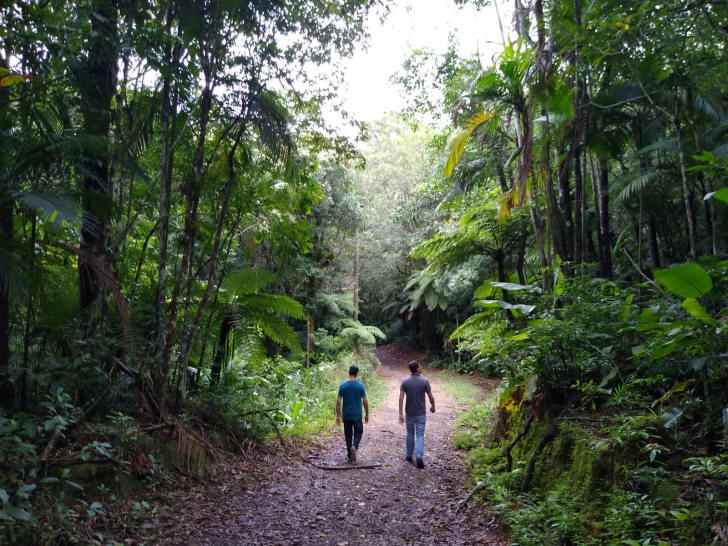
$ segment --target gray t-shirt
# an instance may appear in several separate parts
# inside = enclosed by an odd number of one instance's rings
[[[409,417],[414,417],[426,414],[426,409],[425,394],[431,392],[431,387],[429,381],[418,374],[412,374],[402,380],[400,391],[405,393],[406,397],[405,412]]]

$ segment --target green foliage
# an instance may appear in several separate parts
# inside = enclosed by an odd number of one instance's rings
[[[286,434],[306,435],[326,430],[332,425],[334,416],[334,403],[339,384],[348,377],[348,367],[356,363],[360,368],[359,379],[364,383],[372,400],[382,400],[382,381],[374,372],[375,363],[367,352],[359,354],[342,352],[336,360],[320,360],[317,365],[307,369],[299,363],[279,359],[262,361],[245,359],[239,354],[231,365],[227,380],[213,390],[204,392],[192,400],[193,411],[203,417],[220,431],[240,437],[266,438],[278,430]]]

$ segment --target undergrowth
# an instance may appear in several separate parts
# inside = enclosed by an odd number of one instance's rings
[[[495,395],[485,402],[476,404],[457,418],[457,432],[453,438],[454,448],[467,450],[466,463],[474,487],[479,489],[478,498],[509,527],[513,546],[618,545],[644,546],[701,545],[710,543],[716,530],[725,528],[728,510],[720,480],[724,479],[728,470],[726,456],[692,457],[661,445],[667,442],[651,414],[634,414],[592,415],[590,419],[563,422],[556,440],[543,451],[536,467],[533,489],[525,495],[520,492],[526,462],[547,425],[536,422],[513,451],[514,463],[511,472],[507,468],[505,448],[521,429],[527,417],[519,414],[508,419],[509,433],[495,441],[493,431],[505,418],[499,411]]]

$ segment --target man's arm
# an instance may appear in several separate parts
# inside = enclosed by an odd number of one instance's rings
[[[342,398],[340,395],[338,398],[337,396],[336,407],[336,423],[338,427],[341,423],[341,404]]]
[[[369,409],[367,397],[363,397],[362,400],[365,411],[365,420],[364,422],[368,424],[369,416]]]
[[[405,398],[405,393],[404,391],[400,391],[399,404],[399,424],[404,424],[403,406],[404,396]]]
[[[433,413],[435,412],[435,401],[434,397],[431,392],[427,392],[431,405],[430,411]]]

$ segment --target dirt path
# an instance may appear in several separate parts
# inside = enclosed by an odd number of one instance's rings
[[[424,469],[418,469],[404,460],[406,435],[404,427],[398,424],[398,401],[400,380],[408,374],[407,362],[418,355],[401,346],[388,345],[379,348],[376,353],[383,365],[378,371],[387,382],[387,399],[366,424],[358,455],[360,463],[374,462],[383,463],[380,468],[339,471],[327,471],[303,464],[279,467],[268,481],[249,484],[247,488],[222,487],[212,499],[209,491],[190,495],[182,510],[173,517],[166,532],[156,528],[157,542],[166,544],[253,545],[334,545],[483,544],[504,545],[508,543],[492,519],[470,505],[459,513],[455,511],[457,503],[467,495],[460,457],[452,449],[449,440],[452,423],[457,411],[454,401],[432,380],[432,385],[437,407],[436,414],[428,414],[425,443]],[[331,438],[320,458],[314,459],[319,465],[345,465],[345,445],[342,433]]]

